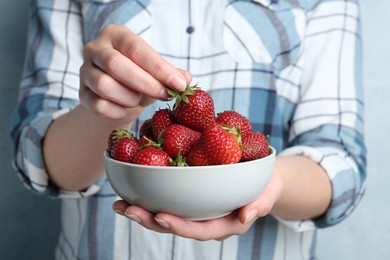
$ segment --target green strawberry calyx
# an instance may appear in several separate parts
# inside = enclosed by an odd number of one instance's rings
[[[241,149],[243,149],[242,140],[241,132],[239,127],[231,127],[227,125],[223,124],[222,123],[222,128],[226,131],[234,136]]]
[[[178,154],[176,158],[176,159],[171,161],[171,166],[184,167],[185,167],[189,166],[187,162],[186,163],[186,158],[181,155],[181,152],[179,148]]]
[[[189,103],[189,101],[188,96],[193,95],[195,94],[195,90],[201,88],[196,85],[198,84],[191,86],[187,84],[187,85],[184,91],[179,91],[173,90],[168,88],[168,93],[170,96],[169,100],[171,100],[176,99],[174,107],[174,110],[182,101],[185,103]]]
[[[115,143],[116,142],[123,138],[127,138],[134,139],[134,135],[132,133],[125,129],[117,129],[116,128],[115,133],[113,137]]]
[[[140,147],[137,148],[138,150],[142,150],[149,146],[153,146],[158,149],[161,150],[163,150],[162,146],[161,148],[161,143],[156,142],[152,140],[145,136],[141,137],[145,139],[149,142],[145,144]]]

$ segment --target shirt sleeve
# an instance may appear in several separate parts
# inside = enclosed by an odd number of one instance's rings
[[[363,100],[361,70],[361,43],[359,9],[356,1],[323,1],[308,13],[308,20],[302,55],[298,63],[304,72],[300,88],[300,99],[291,122],[289,148],[281,152],[280,156],[287,155],[301,155],[309,157],[323,167],[327,173],[332,185],[332,201],[326,213],[311,221],[316,227],[327,227],[338,223],[347,217],[355,208],[364,192],[364,184],[366,177],[366,148],[364,143],[363,126]],[[292,222],[290,224],[297,227],[296,223]]]
[[[82,50],[83,46],[82,31],[82,17],[79,4],[76,4],[72,1],[54,0],[56,1],[31,1],[29,19],[25,64],[19,88],[19,101],[13,119],[11,134],[15,145],[14,165],[23,182],[28,188],[40,193],[45,193],[51,196],[77,197],[87,195],[98,190],[98,185],[93,185],[88,189],[82,192],[69,192],[56,188],[50,181],[47,174],[42,153],[42,143],[48,128],[53,120],[72,109],[79,104],[78,96],[79,80],[79,69],[82,63]]]

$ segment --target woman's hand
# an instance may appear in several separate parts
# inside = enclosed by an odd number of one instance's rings
[[[191,78],[189,73],[175,68],[166,61],[141,38],[135,34],[126,27],[121,25],[108,25],[101,33],[97,39],[86,44],[84,51],[84,62],[80,69],[80,88],[79,95],[81,103],[88,111],[108,119],[113,120],[119,123],[128,123],[133,121],[143,110],[143,108],[152,103],[157,99],[163,100],[167,100],[168,96],[166,88],[168,87],[177,90],[184,90],[186,84],[190,82]]]
[[[45,163],[51,182],[68,191],[77,191],[85,189],[98,180],[104,172],[104,167],[102,155],[107,146],[107,138],[112,130],[116,128],[129,128],[131,124],[147,106],[157,99],[166,100],[167,96],[167,87],[177,90],[184,90],[186,83],[191,81],[190,74],[175,68],[166,61],[145,42],[126,27],[121,25],[108,25],[96,39],[85,45],[84,56],[84,62],[80,69],[80,88],[79,93],[80,105],[57,118],[49,128],[44,140],[44,153]]]
[[[205,221],[188,221],[178,217],[169,214],[163,213],[154,214],[140,207],[134,205],[130,205],[122,200],[116,201],[113,205],[113,210],[117,213],[127,217],[132,220],[137,222],[148,229],[164,233],[172,233],[183,237],[190,238],[202,241],[209,240],[223,240],[233,235],[240,235],[246,232],[257,218],[262,217],[270,213],[273,206],[280,197],[283,189],[283,182],[278,172],[274,171],[269,183],[265,189],[254,201],[224,217]]]

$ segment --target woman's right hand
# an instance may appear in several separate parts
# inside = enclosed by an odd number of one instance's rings
[[[84,51],[84,62],[80,69],[80,84],[79,97],[83,107],[94,114],[113,121],[119,124],[125,124],[134,121],[143,110],[147,106],[152,103],[157,99],[162,100],[167,100],[168,96],[167,91],[167,87],[179,91],[184,90],[186,84],[191,81],[191,75],[186,71],[175,68],[170,64],[154,50],[141,38],[125,26],[121,25],[108,25],[96,39],[86,44]]]

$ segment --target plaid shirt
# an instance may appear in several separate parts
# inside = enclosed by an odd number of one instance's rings
[[[313,259],[315,254],[316,229],[334,225],[346,218],[354,209],[364,191],[366,153],[363,136],[363,103],[361,69],[361,44],[359,6],[356,0],[255,0],[251,1],[213,0],[164,1],[136,0],[37,0],[31,2],[26,61],[20,87],[19,104],[14,116],[12,135],[15,145],[15,166],[23,182],[31,189],[63,200],[62,221],[63,225],[56,253],[58,259],[197,259]],[[216,111],[234,109],[250,119],[255,129],[269,135],[269,142],[282,155],[304,155],[318,163],[326,170],[332,183],[333,193],[331,205],[324,215],[316,219],[301,221],[288,221],[269,216],[257,220],[250,230],[242,236],[234,236],[224,241],[210,241],[202,242],[150,231],[112,212],[111,205],[117,198],[105,176],[85,191],[71,192],[59,189],[51,184],[46,173],[42,155],[42,140],[48,127],[53,120],[78,105],[79,68],[82,63],[82,50],[85,43],[94,39],[105,26],[112,23],[125,24],[144,39],[172,64],[190,71],[195,81],[214,97]],[[145,110],[133,125],[133,131],[158,108],[167,105],[162,102],[157,102]]]

